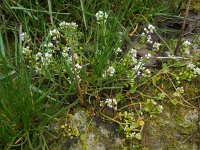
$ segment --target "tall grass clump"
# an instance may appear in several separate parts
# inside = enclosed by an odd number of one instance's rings
[[[47,144],[43,134],[47,135],[49,122],[57,116],[63,109],[61,109],[61,102],[48,95],[52,92],[52,86],[44,86],[48,89],[39,89],[42,88],[41,83],[44,83],[42,78],[37,79],[39,80],[34,79],[33,75],[34,71],[31,65],[28,67],[26,66],[23,58],[20,54],[20,48],[13,50],[17,53],[14,58],[10,54],[14,52],[7,47],[3,41],[2,35],[0,45],[1,49],[0,62],[0,71],[1,69],[0,78],[0,141],[0,149],[47,149]],[[16,55],[18,56],[15,61]],[[17,41],[17,45],[19,45]]]

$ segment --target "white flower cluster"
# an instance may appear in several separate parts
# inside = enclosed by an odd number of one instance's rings
[[[49,33],[51,37],[54,37],[51,39],[56,40],[60,37],[60,31],[59,33],[58,29],[52,29],[52,31],[51,29]]]
[[[115,109],[113,110],[117,110],[117,103],[118,103],[116,99],[114,98],[107,98],[106,101],[100,101],[100,106],[103,107],[106,105],[107,106],[110,108]]]
[[[190,47],[191,43],[190,42],[186,40],[187,41],[184,41],[181,47],[181,52],[186,55],[189,56],[190,54]]]
[[[36,71],[37,72],[42,74],[46,74],[46,71],[52,71],[55,73],[58,71],[63,70],[63,73],[67,71],[65,65],[60,65],[60,63],[67,63],[72,71],[73,73],[72,60],[72,54],[70,45],[72,40],[74,40],[73,42],[78,42],[73,39],[79,39],[81,35],[81,32],[78,32],[77,29],[78,25],[74,22],[70,23],[64,21],[60,23],[58,28],[54,28],[50,30],[49,31],[47,42],[46,42],[40,46],[42,47],[36,53],[32,55],[32,50],[30,49],[31,45],[30,46],[31,42],[27,43],[27,37],[28,37],[26,33],[22,33],[20,38],[25,42],[27,46],[23,48],[23,53],[26,59],[30,60],[30,58],[34,58],[34,63]],[[78,74],[82,68],[82,67],[78,54],[74,53],[75,64],[75,68],[77,72]],[[77,43],[73,44],[77,45]],[[61,66],[62,68],[59,67]]]
[[[148,41],[147,42],[147,43],[152,44],[153,44],[153,49],[156,51],[158,51],[161,45],[160,43],[156,42],[153,43],[152,38],[152,34],[154,33],[155,27],[156,26],[154,26],[150,24],[149,24],[147,28],[144,28],[144,31],[141,36]]]
[[[184,91],[183,87],[178,87],[177,90],[179,93],[184,93]]]
[[[154,26],[150,24],[149,24],[147,28],[144,28],[144,33],[143,31],[142,36],[147,38],[147,42],[151,44],[153,43],[152,39],[151,34],[153,34],[155,27],[156,26]]]
[[[63,23],[62,21],[59,25],[61,30],[69,29],[73,30],[77,30],[78,26],[75,22],[71,22],[71,23],[63,21]]]
[[[24,31],[21,35],[21,40],[24,41],[25,41],[25,38],[27,35]]]
[[[51,52],[45,52],[44,55],[45,56],[41,58],[43,64],[45,65],[49,65],[51,62],[53,58],[53,56]]]
[[[154,26],[150,24],[149,23],[147,30],[145,27],[144,30],[147,34],[149,33],[153,33],[153,32],[155,28],[155,26]]]
[[[144,68],[143,67],[144,63],[140,62],[138,62],[138,64],[134,66],[133,70],[135,71],[133,72],[139,72],[136,74],[141,75],[142,71]]]
[[[150,99],[151,103],[156,106],[157,109],[161,114],[163,110],[163,106],[162,105],[158,105],[156,101],[152,99]]]
[[[131,66],[136,64],[137,62],[137,50],[136,50],[132,48],[132,49],[129,50],[129,51],[124,58],[123,62],[124,60],[124,64],[128,65],[132,65]]]
[[[40,60],[42,56],[42,53],[40,52],[38,52],[35,57],[36,61]]]
[[[200,75],[200,68],[195,66],[194,64],[190,63],[186,66],[192,70],[195,76]]]
[[[107,17],[108,19],[108,14],[106,12],[100,11],[96,13],[95,16],[97,20],[97,21],[99,24],[104,23],[106,23]]]
[[[184,41],[182,45],[185,46],[190,46],[191,44],[191,42],[190,42],[186,40],[187,41]]]
[[[173,96],[178,97],[180,97],[182,93],[183,95],[184,91],[183,87],[177,87],[176,92],[173,93]]]
[[[82,68],[82,67],[78,62],[77,64],[76,62],[75,67],[77,70],[81,70]]]
[[[22,42],[30,42],[31,40],[31,39],[27,33],[26,32],[22,32],[20,36]]]
[[[109,108],[111,108],[115,110],[117,110],[117,100],[114,98],[107,98],[105,102]]]
[[[49,44],[44,44],[44,47],[50,48],[54,48],[54,46],[52,42],[47,43]]]
[[[102,77],[105,78],[107,76],[113,76],[115,72],[115,68],[111,66],[110,66],[105,73],[103,73]]]
[[[134,79],[138,76],[143,75],[145,77],[150,77],[151,73],[151,71],[150,70],[145,68],[144,65],[145,63],[144,58],[142,58],[138,60],[137,57],[137,50],[136,50],[132,48],[133,49],[130,49],[128,53],[127,53],[123,59],[123,64],[127,66],[127,67],[132,66],[130,67],[135,66],[132,69],[133,71],[126,75],[134,81]],[[151,55],[149,52],[148,54],[144,56],[147,60],[148,59],[152,56]]]
[[[142,77],[146,77],[150,78],[151,77],[151,73],[150,69],[145,69],[142,75],[144,76]]]
[[[149,53],[145,55],[144,58],[148,59],[152,57],[153,56]]]
[[[57,49],[56,50],[56,46],[51,42],[49,42],[43,45],[45,49],[43,50],[45,51],[41,51],[41,50],[36,53],[35,57],[36,65],[35,67],[37,72],[41,72],[42,68],[44,67],[48,67],[52,64],[54,63],[54,59],[53,55],[55,54]],[[56,43],[60,42],[59,41],[60,36],[60,32],[56,29],[53,29],[49,31],[49,34],[52,40],[56,40]]]
[[[26,59],[27,57],[27,59],[31,57],[32,49],[31,51],[29,46],[27,46],[23,48],[23,51],[22,51],[25,56]]]
[[[122,50],[119,46],[117,49],[114,49],[115,53],[118,54],[122,52]]]
[[[63,48],[62,55],[64,58],[64,59],[68,58],[71,48],[66,46]]]
[[[137,55],[137,50],[133,49],[130,49],[129,54],[129,55],[131,58],[131,60],[133,64],[137,63],[137,57],[136,59]]]
[[[153,47],[154,50],[157,51],[158,51],[161,45],[160,43],[154,42]]]
[[[140,76],[141,75],[145,77],[150,77],[151,75],[151,71],[150,70],[145,68],[144,65],[144,64],[143,60],[141,60],[134,66],[135,67],[131,69],[133,69],[133,73],[136,74],[137,71],[137,75]]]

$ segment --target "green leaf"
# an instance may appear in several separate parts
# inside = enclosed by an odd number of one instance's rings
[[[131,85],[130,93],[135,93],[137,88],[136,84],[135,86],[134,84],[132,87]]]
[[[157,81],[156,76],[153,76],[152,78],[152,82],[155,87]]]
[[[182,63],[179,61],[178,61],[173,65],[176,67],[180,67],[184,66],[183,63]]]
[[[168,67],[166,63],[165,62],[162,66],[163,68],[163,73],[168,73],[169,71]]]
[[[172,101],[171,99],[171,103],[174,105],[177,105],[179,103],[177,99],[173,99]]]
[[[81,134],[80,138],[82,141],[86,141],[87,135],[88,134]]]
[[[151,110],[151,100],[149,99],[148,98],[145,104],[144,109],[147,113],[148,112]]]
[[[166,63],[164,63],[163,65],[162,63],[162,68],[164,69],[168,69],[166,68],[168,67]]]

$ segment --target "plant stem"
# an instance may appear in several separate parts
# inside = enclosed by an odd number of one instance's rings
[[[77,94],[79,96],[80,100],[80,102],[81,106],[86,107],[85,98],[84,97],[86,96],[83,96],[81,88],[78,80],[77,73],[75,66],[75,60],[74,56],[75,52],[75,48],[73,45],[72,52],[72,65],[75,78],[75,82]]]
[[[190,6],[191,0],[188,0],[188,2],[186,8],[185,14],[182,26],[180,32],[180,38],[178,40],[174,53],[176,55],[180,46],[183,35],[183,34],[185,27],[188,16]]]

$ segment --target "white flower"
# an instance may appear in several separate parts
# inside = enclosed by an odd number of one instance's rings
[[[145,69],[143,66],[145,64],[141,62],[141,61],[139,62],[138,63],[138,64],[134,66],[133,70],[135,71],[133,72],[137,71],[139,76],[140,74],[141,76],[141,71]]]
[[[107,106],[116,110],[117,110],[117,100],[115,98],[111,99],[112,98],[107,98],[105,102],[107,105]]]
[[[77,63],[78,64],[75,64],[76,69],[80,69],[79,70],[83,67]]]
[[[30,36],[26,34],[28,33],[22,32],[24,33],[21,33],[20,37],[22,42],[27,41],[25,42],[30,42],[31,40],[32,39],[28,37]]]
[[[193,68],[194,74],[196,74],[200,75],[200,68],[196,67],[198,68],[194,68],[194,70]]]
[[[190,42],[186,40],[186,41],[183,42],[183,46],[186,46],[187,47],[191,45],[191,42]]]
[[[151,40],[151,35],[148,35],[147,38],[147,42],[151,44],[154,42]]]
[[[58,42],[57,39],[57,37],[55,36],[51,39],[53,40],[57,42]]]
[[[116,52],[117,54],[122,52],[122,50],[119,46],[116,50]]]
[[[69,52],[71,48],[66,46],[63,48],[63,52]]]
[[[190,54],[190,47],[191,43],[190,42],[186,40],[187,41],[184,41],[181,48],[181,52],[186,55],[189,56]]]
[[[153,48],[156,50],[159,50],[159,48],[161,45],[161,44],[156,42],[153,44]]]
[[[69,56],[67,52],[62,52],[62,56],[64,57],[68,57]]]
[[[66,26],[66,22],[64,21],[60,23],[59,26],[62,27],[62,26]]]
[[[142,32],[141,36],[145,36],[145,34],[146,33]]]
[[[149,53],[145,55],[145,58],[149,59],[149,58],[153,56]]]
[[[59,25],[61,29],[71,29],[76,30],[78,26],[75,22],[73,22],[69,23],[64,21],[59,24]]]
[[[136,136],[136,132],[134,132],[130,134],[130,137],[131,139],[135,137]]]
[[[40,52],[38,52],[35,57],[36,60],[38,60],[42,57],[42,53]]]
[[[104,79],[106,77],[106,73],[103,73],[102,76]]]
[[[161,105],[158,106],[160,113],[163,111],[163,106]]]
[[[31,54],[32,51],[31,51],[29,46],[28,46],[24,48],[23,49],[23,54],[27,55],[27,56]]]
[[[79,57],[75,52],[74,57],[74,58],[76,61]]]
[[[131,59],[132,63],[135,64],[137,63],[137,57],[136,59],[137,55],[137,50],[133,49],[130,49],[129,53],[128,54],[129,59]]]
[[[150,24],[149,23],[148,28],[151,34],[152,32],[153,34],[153,30],[155,29],[155,26],[154,26]]]
[[[145,72],[147,72],[149,75],[151,73],[150,69],[146,69]]]
[[[151,102],[153,105],[157,105],[157,103],[152,99],[151,98]]]
[[[132,55],[132,57],[136,57],[137,55],[137,50],[136,50],[132,48],[131,50],[130,48],[130,52]]]
[[[49,42],[47,46],[52,48],[53,47],[54,47],[53,43],[51,42]]]
[[[60,32],[56,29],[52,29],[54,30],[50,30],[49,34],[50,32],[50,36],[54,36],[58,37],[60,34]]]
[[[146,33],[147,35],[149,32],[150,31],[146,29],[148,28],[144,28],[144,30]]]
[[[106,12],[100,11],[96,13],[95,16],[99,24],[100,23],[103,21],[105,23],[108,17],[108,14]]]
[[[179,93],[184,93],[184,91],[183,87],[178,87],[177,90]]]
[[[45,56],[48,60],[49,59],[52,58],[52,54],[47,52],[46,51]]]
[[[146,77],[151,77],[151,73],[150,69],[145,69],[144,72],[143,76]]]
[[[191,63],[190,63],[186,66],[189,68],[194,69],[195,65]]]
[[[163,110],[163,106],[161,105],[159,105],[159,107],[162,111]]]
[[[21,32],[21,40],[24,41],[25,41],[25,39],[27,35],[24,31],[22,34]]]
[[[114,67],[110,66],[107,71],[108,74],[109,72],[109,76],[113,76],[115,72],[115,71]]]
[[[45,56],[40,58],[42,63],[44,64],[42,65],[49,65],[51,63],[53,55],[52,54],[52,53],[47,52],[43,55]],[[41,54],[39,53],[37,58],[36,56],[36,59],[40,59],[39,58]]]

